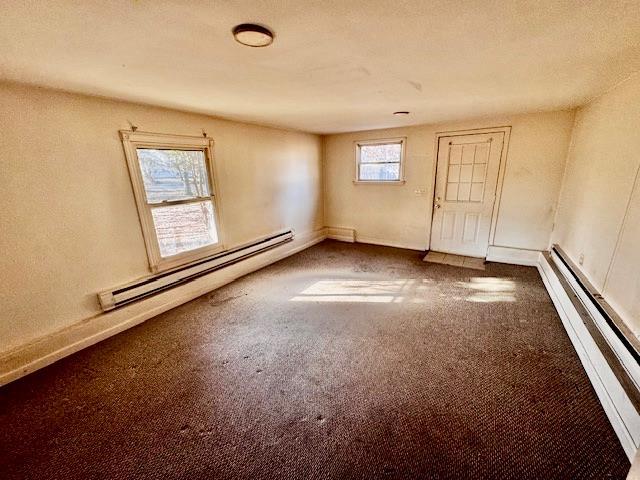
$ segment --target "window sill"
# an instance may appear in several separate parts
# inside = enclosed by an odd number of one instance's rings
[[[220,242],[216,244],[210,245],[189,251],[184,252],[168,257],[162,257],[153,264],[150,265],[151,272],[155,274],[163,273],[170,270],[186,267],[193,263],[200,261],[212,255],[224,252],[226,249],[225,245]]]
[[[371,181],[353,180],[353,184],[356,185],[389,185],[400,186],[405,184],[406,182],[405,180],[383,181]]]

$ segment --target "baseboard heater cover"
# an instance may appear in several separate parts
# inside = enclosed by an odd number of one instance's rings
[[[103,311],[109,311],[156,294],[233,264],[250,257],[293,241],[295,235],[294,230],[290,229],[226,251],[169,271],[136,281],[129,284],[99,293],[98,298]]]
[[[608,342],[621,360],[627,360],[627,364],[631,363],[635,366],[640,366],[640,342],[599,292],[582,273],[560,246],[554,244],[551,249],[551,257],[558,266],[570,274],[572,287],[591,316],[595,320],[600,330],[605,332]],[[640,368],[636,372],[630,372],[639,390],[640,388]]]
[[[550,252],[541,255],[539,269],[568,334],[607,415],[629,459],[633,459],[640,445],[640,365],[638,361],[639,344],[638,340],[590,282],[559,246],[554,245]]]

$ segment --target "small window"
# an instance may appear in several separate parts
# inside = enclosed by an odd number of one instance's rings
[[[203,137],[185,137],[123,131],[121,133],[131,177],[151,268],[155,272],[165,270],[203,257],[223,249],[219,229],[219,211],[216,204],[213,169],[211,158],[211,140]]]
[[[359,142],[356,143],[356,183],[403,183],[403,162],[405,138]]]

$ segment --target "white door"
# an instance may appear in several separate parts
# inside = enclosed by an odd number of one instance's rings
[[[485,257],[487,252],[500,162],[504,139],[504,132],[447,136],[439,139],[431,239],[431,250],[474,257]]]

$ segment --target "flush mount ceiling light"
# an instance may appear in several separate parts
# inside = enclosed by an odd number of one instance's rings
[[[274,38],[274,34],[267,28],[263,26],[255,24],[240,24],[233,28],[232,32],[236,41],[244,45],[251,47],[265,47],[271,44]]]
[[[410,112],[408,111],[397,111],[392,113],[394,114],[392,115],[400,116],[405,115],[409,115]]]

